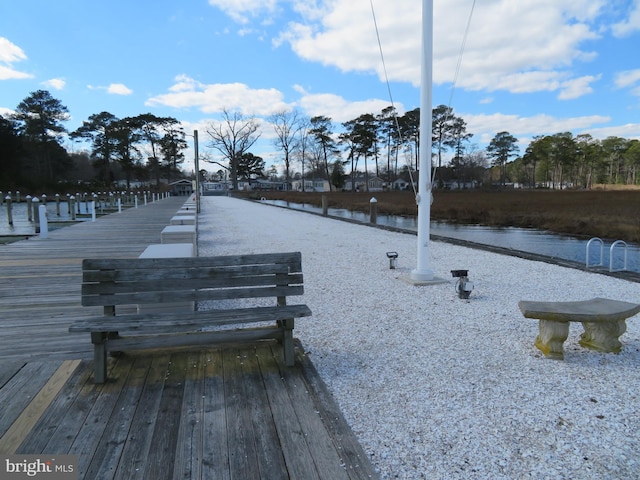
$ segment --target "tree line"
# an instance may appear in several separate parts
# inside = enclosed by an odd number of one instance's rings
[[[327,116],[308,117],[295,110],[282,110],[263,120],[224,109],[220,121],[210,122],[205,129],[207,151],[201,157],[203,162],[220,167],[212,175],[203,170],[200,174],[211,179],[230,179],[236,189],[239,180],[267,176],[290,185],[294,178],[320,178],[328,180],[333,189],[341,189],[350,177],[354,186],[356,176],[375,175],[390,183],[419,169],[419,107],[400,115],[392,105],[376,113],[366,113],[339,125]],[[63,124],[69,119],[68,109],[44,89],[32,93],[17,106],[14,114],[0,118],[0,187],[47,188],[65,182],[84,182],[107,186],[116,181],[125,181],[128,186],[133,179],[159,185],[161,179],[171,180],[185,176],[181,169],[188,144],[185,131],[177,119],[147,113],[121,119],[106,111],[89,116],[76,131],[68,132]],[[571,187],[589,188],[595,183],[637,184],[640,161],[640,141],[616,137],[597,140],[587,134],[575,136],[568,132],[534,137],[521,156],[517,138],[506,131],[498,132],[483,151],[470,141],[473,136],[463,118],[456,115],[451,107],[440,105],[432,110],[432,160],[435,184],[442,187],[453,181],[464,184],[498,184],[517,183],[532,187],[561,188]],[[274,165],[266,172],[264,159],[250,152],[266,127],[273,129],[273,145],[279,153],[283,168],[280,173]],[[90,146],[89,150],[69,151],[63,146],[64,136]]]

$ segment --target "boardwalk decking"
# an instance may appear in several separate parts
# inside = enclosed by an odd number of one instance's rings
[[[48,233],[49,239],[34,239],[0,246],[0,454],[78,454],[80,479],[125,479],[200,478],[223,479],[302,479],[377,478],[376,473],[302,349],[298,347],[296,367],[283,367],[280,346],[274,342],[232,345],[219,349],[183,349],[129,353],[110,360],[110,383],[98,386],[91,381],[91,345],[87,336],[68,334],[67,327],[75,317],[86,315],[88,309],[80,306],[81,260],[87,257],[137,257],[149,244],[160,243],[160,232],[185,199],[172,198]]]

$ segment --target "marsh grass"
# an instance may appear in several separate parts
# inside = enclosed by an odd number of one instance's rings
[[[629,242],[640,243],[640,190],[598,190],[576,191],[520,190],[486,191],[467,190],[463,191],[434,191],[434,201],[431,207],[431,219],[461,224],[476,224],[492,226],[536,228],[557,233],[591,237],[595,236],[605,239],[621,239]],[[410,216],[418,215],[413,192],[329,192],[325,193],[307,192],[254,192],[245,194],[252,197],[283,200],[298,203],[306,203],[321,207],[323,194],[327,196],[329,207],[369,212],[371,198],[375,196],[379,214]]]

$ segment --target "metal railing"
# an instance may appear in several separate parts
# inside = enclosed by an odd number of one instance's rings
[[[622,240],[617,240],[609,247],[609,272],[623,271],[628,270],[628,244]],[[604,265],[603,255],[604,251],[604,244],[603,240],[597,237],[593,237],[587,242],[586,251],[586,268],[597,267],[603,267]],[[591,247],[596,244],[600,245],[599,263],[590,263],[590,255]],[[620,250],[621,247],[623,250],[623,264],[622,268],[614,268],[614,252]]]

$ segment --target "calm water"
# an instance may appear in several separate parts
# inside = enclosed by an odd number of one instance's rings
[[[28,220],[27,203],[23,201],[19,203],[12,203],[11,209],[13,220],[13,225],[9,225],[7,206],[4,202],[0,207],[0,236],[13,235],[34,235],[35,231],[35,223]],[[46,207],[49,229],[53,229],[59,226],[67,225],[72,221],[67,202],[60,201],[60,215],[58,216],[55,202],[47,202]],[[80,202],[76,206],[76,210],[77,214],[76,221],[84,221],[89,220],[86,202]]]
[[[588,239],[554,234],[548,232],[531,229],[515,228],[501,228],[471,225],[455,225],[433,221],[430,226],[430,234],[463,240],[567,260],[574,261],[584,265],[586,261],[586,250]],[[383,215],[377,214],[377,224],[413,231],[417,231],[417,218]],[[589,265],[599,264],[602,257],[602,262],[607,268],[609,264],[611,242],[605,242],[600,256],[600,245],[595,243],[590,246]],[[328,208],[328,215],[369,223],[369,214],[342,209]],[[627,244],[627,270],[640,272],[640,245]],[[318,213],[322,213],[322,208],[306,204],[298,204],[282,201],[262,201],[265,203]],[[622,269],[624,262],[624,248],[617,246],[613,250],[614,269]]]

